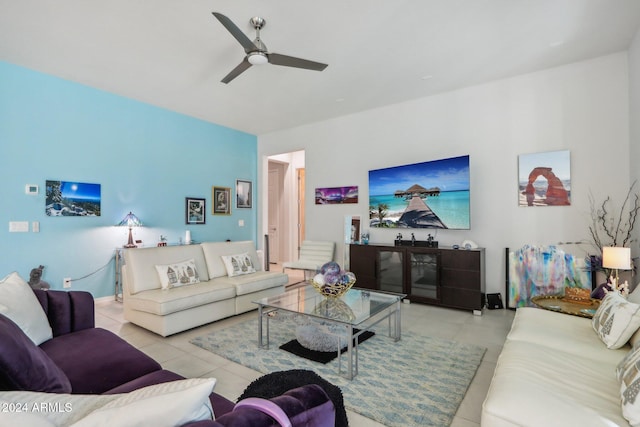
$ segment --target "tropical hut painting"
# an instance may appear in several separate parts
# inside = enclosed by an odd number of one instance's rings
[[[369,197],[370,227],[404,228],[470,229],[470,203],[469,156],[451,158],[369,171]]]

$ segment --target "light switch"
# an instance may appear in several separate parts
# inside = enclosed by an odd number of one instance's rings
[[[244,220],[242,219],[241,218],[238,222],[238,226],[241,227],[245,226],[244,225]]]
[[[39,223],[38,221],[34,221],[33,223],[32,221],[32,232],[37,233],[40,231],[39,228]]]
[[[12,221],[10,222],[9,223],[9,232],[28,232],[29,230],[29,222],[27,221]]]

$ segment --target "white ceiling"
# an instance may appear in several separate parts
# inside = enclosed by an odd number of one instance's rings
[[[506,77],[626,50],[640,25],[640,0],[271,0],[0,0],[0,59],[15,64],[205,120],[258,135]],[[243,59],[243,48],[210,13],[216,11],[225,14],[253,40],[255,33],[248,20],[257,14],[268,21],[260,36],[270,51],[330,64],[323,72],[270,65],[254,66],[227,85],[219,81]]]

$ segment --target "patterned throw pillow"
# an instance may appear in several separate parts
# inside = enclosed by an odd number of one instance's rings
[[[640,305],[628,301],[617,292],[609,292],[602,301],[600,306],[593,317],[592,322],[593,329],[609,349],[616,349],[621,347],[627,343],[629,339],[640,326]]]
[[[221,256],[222,260],[225,265],[228,276],[232,277],[245,274],[250,274],[256,272],[250,257],[248,253],[244,253],[242,254],[233,255],[227,256]]]
[[[616,371],[617,377],[620,382],[620,386],[622,409],[623,416],[628,420],[631,425],[640,425],[640,399],[638,399],[640,392],[640,347],[634,347],[622,360],[618,365]]]
[[[160,281],[162,285],[162,289],[168,289],[176,287],[198,283],[200,282],[198,273],[194,259],[190,259],[181,262],[164,265],[156,265],[155,267],[158,273]]]

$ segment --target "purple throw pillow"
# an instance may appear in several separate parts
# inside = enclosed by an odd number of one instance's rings
[[[49,357],[44,351],[34,344],[32,340],[11,320],[0,313],[0,390],[12,390],[63,393],[70,393],[72,388],[68,378],[64,373]]]
[[[603,299],[606,294],[605,290],[606,288],[606,291],[611,291],[612,289],[609,283],[604,283],[595,288],[591,294],[591,298],[598,299]]]

